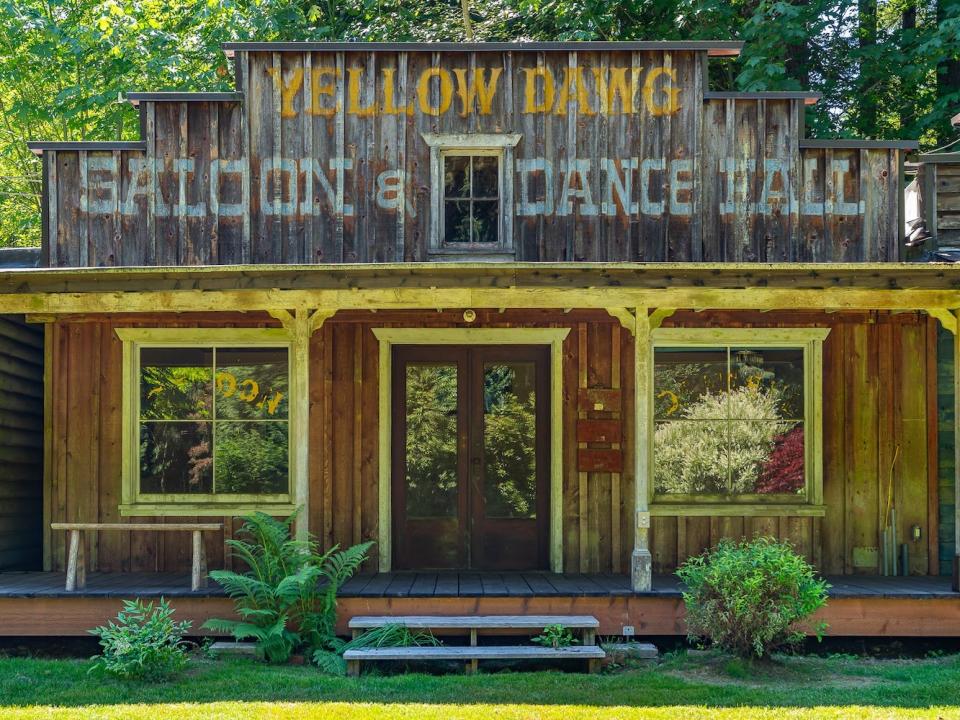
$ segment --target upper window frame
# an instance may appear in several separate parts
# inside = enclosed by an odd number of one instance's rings
[[[465,257],[512,260],[515,256],[513,237],[513,173],[515,149],[522,136],[518,133],[457,133],[451,134],[421,133],[430,150],[431,193],[428,254],[436,259],[452,258],[461,259]],[[497,243],[467,243],[461,248],[444,242],[444,159],[451,155],[480,155],[498,157],[499,210]]]
[[[760,349],[802,349],[804,361],[804,437],[805,493],[788,500],[779,495],[765,502],[755,495],[748,495],[738,501],[734,495],[678,495],[656,494],[652,477],[653,465],[656,461],[653,431],[647,439],[651,481],[647,492],[652,514],[666,516],[683,515],[736,516],[753,515],[823,515],[823,430],[822,426],[823,382],[823,344],[831,328],[816,327],[796,328],[657,328],[651,335],[650,391],[648,399],[651,420],[654,406],[653,378],[656,350],[660,348],[714,348],[723,346],[742,345]]]
[[[306,419],[300,417],[299,402],[288,403],[288,492],[275,494],[145,493],[140,490],[139,426],[140,422],[140,350],[144,348],[173,347],[284,348],[287,352],[288,376],[293,379],[296,347],[286,330],[270,328],[117,328],[115,332],[123,344],[122,381],[122,482],[120,516],[219,516],[248,513],[259,510],[278,515],[290,515],[297,509],[294,439],[296,426]]]

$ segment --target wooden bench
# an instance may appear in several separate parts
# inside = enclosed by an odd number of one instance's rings
[[[359,648],[346,651],[344,657],[348,664],[348,673],[353,676],[359,675],[361,661],[464,660],[467,674],[476,673],[479,660],[500,659],[587,659],[589,672],[595,672],[599,667],[599,661],[605,657],[604,651],[596,645],[596,632],[600,622],[592,616],[557,615],[479,616],[355,616],[347,623],[356,638],[361,631],[393,624],[421,630],[465,630],[469,632],[470,646],[426,646],[390,648]],[[541,630],[550,625],[561,625],[572,630],[580,630],[582,645],[557,648],[527,645],[478,646],[478,630]]]
[[[207,574],[205,550],[202,536],[203,532],[222,531],[223,527],[221,523],[51,523],[51,530],[66,530],[68,539],[68,558],[65,589],[68,592],[84,588],[86,584],[86,567],[83,537],[86,531],[95,532],[105,530],[131,531],[192,532],[192,557],[191,590],[195,591],[207,586]]]

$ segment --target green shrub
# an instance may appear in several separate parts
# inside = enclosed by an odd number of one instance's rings
[[[183,669],[187,662],[187,648],[182,639],[191,626],[190,621],[176,622],[172,618],[174,611],[163,598],[156,606],[152,602],[145,604],[140,599],[123,602],[123,607],[115,620],[89,631],[100,638],[100,644],[103,649],[92,669],[102,670],[113,676],[127,680],[161,681]]]
[[[360,568],[372,543],[365,543],[340,551],[338,545],[322,553],[313,539],[299,541],[291,538],[290,529],[294,515],[281,522],[262,512],[244,517],[245,522],[239,534],[246,538],[227,541],[234,556],[246,564],[248,571],[241,573],[223,570],[210,572],[210,577],[219,583],[234,601],[239,620],[210,619],[202,626],[213,631],[230,633],[238,640],[253,639],[261,656],[272,663],[285,662],[298,647],[313,650],[328,648],[335,638],[336,598],[340,586]]]
[[[717,647],[744,657],[766,658],[776,649],[798,644],[805,637],[805,630],[810,629],[820,638],[827,627],[823,624],[808,629],[805,624],[811,615],[826,604],[828,584],[817,578],[812,567],[787,544],[768,538],[759,538],[750,542],[721,541],[716,548],[686,562],[677,573],[688,589],[683,595],[687,613],[686,620],[689,637],[693,640],[704,640]]]
[[[542,634],[531,638],[531,641],[542,646],[555,649],[563,647],[569,647],[578,642],[575,638],[571,630],[562,624],[555,624],[544,627]]]

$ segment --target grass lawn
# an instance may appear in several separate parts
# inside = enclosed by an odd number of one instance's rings
[[[353,679],[328,677],[309,667],[272,667],[247,659],[212,661],[197,657],[180,679],[159,685],[126,683],[88,673],[89,661],[0,658],[0,720],[16,718],[111,718],[159,720],[187,718],[230,720],[237,718],[326,718],[375,720],[453,718],[468,720],[641,720],[665,718],[732,720],[790,718],[960,718],[960,656],[904,660],[874,660],[847,656],[780,658],[774,666],[758,669],[713,655],[672,655],[656,667],[628,669],[594,676],[556,672],[524,672],[436,676],[413,674]]]

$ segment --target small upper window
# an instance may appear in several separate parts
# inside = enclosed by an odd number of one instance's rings
[[[477,244],[494,245],[499,242],[500,194],[499,180],[500,172],[498,154],[451,154],[443,156],[444,184],[443,209],[444,213],[444,243],[460,246],[464,244]]]

